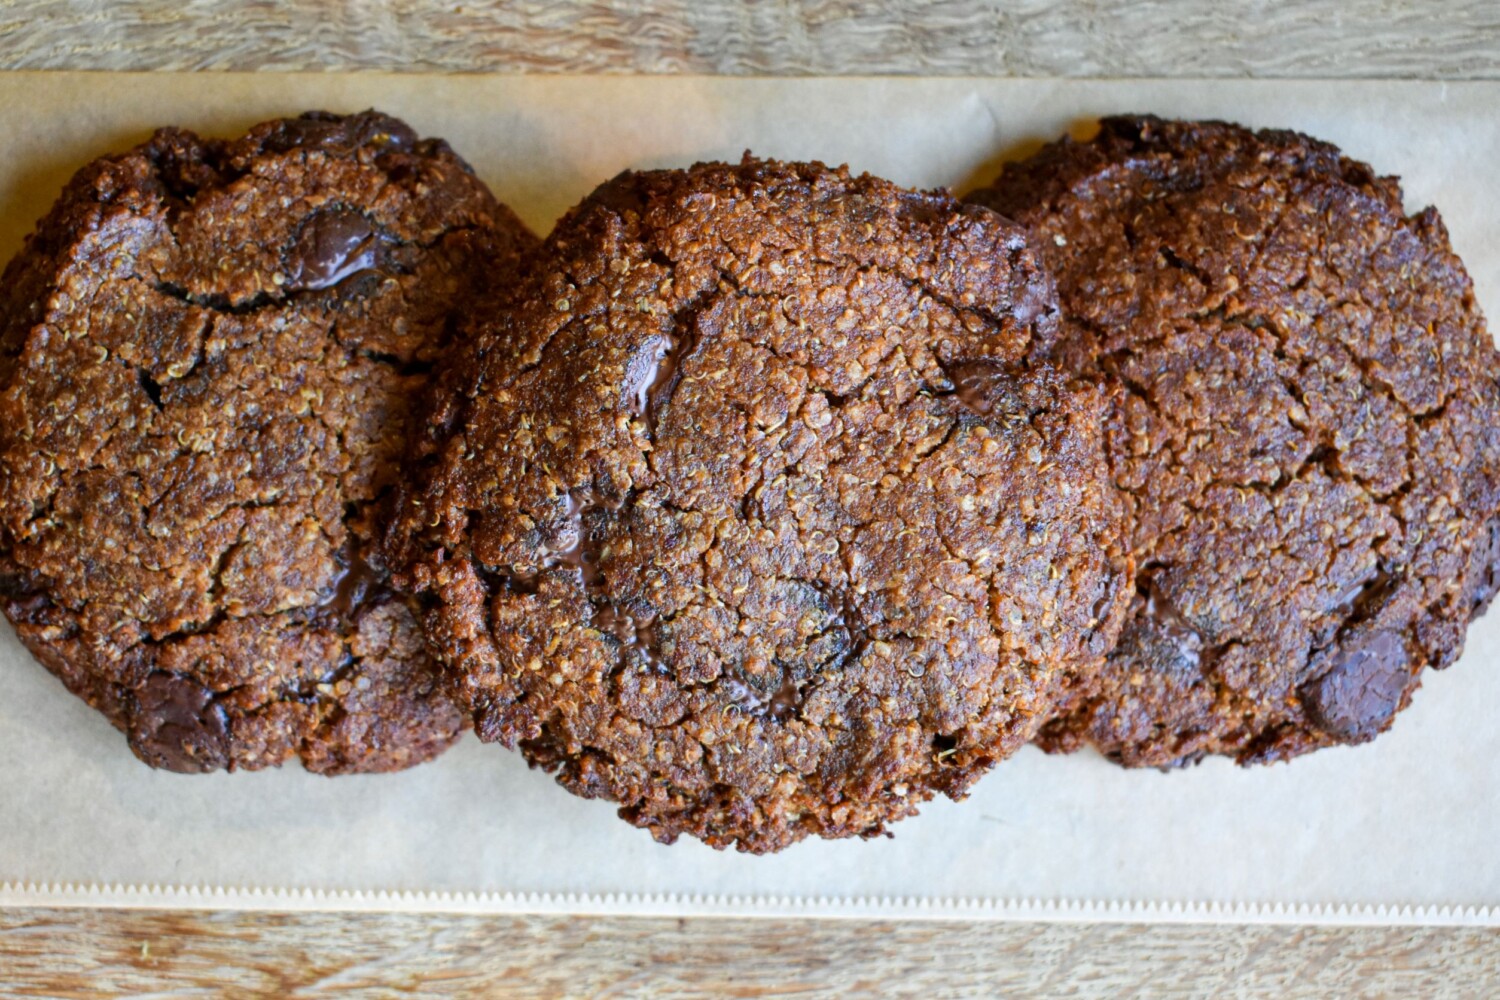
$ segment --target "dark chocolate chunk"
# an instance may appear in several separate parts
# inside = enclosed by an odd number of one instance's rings
[[[1411,664],[1405,642],[1400,636],[1381,631],[1367,637],[1343,652],[1328,671],[1299,689],[1300,699],[1314,725],[1345,743],[1371,739],[1386,726],[1399,708],[1411,679]]]
[[[353,115],[337,115],[324,112],[309,112],[296,118],[284,119],[267,130],[266,147],[280,153],[295,149],[321,149],[333,155],[351,155],[362,149],[372,149],[378,152],[411,150],[417,143],[416,134],[404,122],[377,112],[369,111]]]
[[[641,352],[627,371],[627,388],[628,409],[633,414],[646,417],[654,426],[655,409],[664,389],[672,383],[676,370],[676,351],[678,344],[675,338],[661,337],[650,343],[645,351]]]
[[[132,748],[144,761],[154,767],[184,773],[203,773],[221,769],[228,764],[229,731],[225,711],[215,702],[214,693],[188,676],[155,672],[135,692],[129,737]]]
[[[380,238],[373,224],[362,214],[344,208],[316,213],[305,224],[287,260],[288,289],[318,290],[328,288],[359,272],[376,268]]]
[[[321,612],[335,616],[345,621],[352,619],[360,610],[389,592],[384,574],[373,568],[362,555],[354,554],[348,561],[338,578],[330,599],[319,608]]]

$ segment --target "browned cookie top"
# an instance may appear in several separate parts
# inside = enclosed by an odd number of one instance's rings
[[[298,755],[310,769],[331,773],[396,769],[429,758],[448,745],[464,725],[463,713],[439,687],[412,613],[391,593],[373,552],[374,518],[397,474],[410,404],[446,341],[451,318],[491,281],[512,271],[508,259],[531,238],[452,151],[382,114],[316,115],[263,124],[235,142],[213,141],[168,128],[129,153],[100,160],[79,172],[0,283],[0,596],[24,643],[67,684],[126,731],[135,752],[153,766],[185,771],[264,767]]]
[[[1063,141],[1012,167],[976,198],[1024,222],[1055,270],[1070,330],[1061,354],[1077,370],[1118,375],[1128,395],[1109,447],[1115,481],[1131,497],[1138,574],[1134,610],[1097,693],[1045,730],[1044,744],[1067,749],[1087,739],[1128,765],[1170,765],[1213,752],[1269,762],[1332,744],[1363,742],[1386,728],[1417,687],[1423,666],[1445,667],[1460,653],[1467,624],[1490,600],[1497,583],[1497,359],[1468,278],[1434,209],[1406,217],[1398,184],[1302,135],[1145,118],[1108,118],[1092,142]]]
[[[750,851],[773,851],[806,836],[873,835],[937,792],[960,796],[976,776],[1034,735],[1062,671],[1101,657],[1125,608],[1120,507],[1107,483],[1098,428],[1104,398],[1024,359],[1056,330],[1051,285],[1016,228],[990,212],[820,165],[746,161],[621,176],[602,187],[558,224],[515,302],[449,373],[451,396],[428,430],[426,487],[406,497],[392,559],[430,599],[429,637],[455,670],[482,739],[517,745],[578,794],[621,802],[623,816],[669,842],[681,833]]]

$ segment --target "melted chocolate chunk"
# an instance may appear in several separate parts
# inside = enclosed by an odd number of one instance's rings
[[[228,727],[224,711],[216,704],[213,692],[196,681],[181,675],[156,672],[135,693],[135,704],[129,737],[131,747],[142,760],[154,767],[184,773],[205,773],[227,766]]]
[[[803,686],[823,671],[843,668],[845,664],[859,657],[868,644],[858,613],[846,590],[815,583],[804,586],[809,597],[808,606],[816,609],[827,618],[822,631],[810,640],[805,648],[805,658],[797,662],[779,664],[782,677],[779,686],[769,692],[765,682],[726,677],[719,682],[728,694],[731,702],[743,712],[783,723],[794,716],[803,703]]]
[[[628,386],[627,393],[628,410],[631,414],[645,417],[654,424],[655,413],[663,392],[672,382],[677,368],[675,352],[679,345],[674,338],[664,336],[654,341],[633,362],[627,371]]]
[[[1037,416],[1051,409],[1064,382],[1057,374],[1032,371],[1019,364],[1010,364],[991,358],[981,358],[945,365],[943,370],[952,386],[935,394],[955,400],[974,415],[1002,421],[1008,424],[1033,421]]]
[[[1017,383],[1002,363],[988,360],[976,360],[953,365],[946,372],[953,385],[951,394],[969,409],[982,414],[1013,412],[1021,407],[1016,388]]]
[[[603,581],[598,568],[598,555],[587,537],[588,529],[584,522],[598,509],[595,505],[583,506],[572,494],[564,496],[564,508],[561,525],[552,526],[548,541],[540,547],[543,569],[561,568],[578,572],[591,595]]]
[[[528,595],[537,594],[539,587],[539,576],[535,574],[522,574],[507,570],[476,564],[476,572],[491,596],[501,593]],[[436,610],[437,605],[424,597],[423,602],[428,610]]]
[[[371,222],[359,212],[339,209],[314,214],[304,225],[287,261],[288,287],[293,290],[319,290],[328,288],[359,272],[373,269],[377,265],[380,236]]]
[[[1396,591],[1400,582],[1399,578],[1382,570],[1371,569],[1347,588],[1339,596],[1334,615],[1344,619],[1346,627],[1351,626],[1375,617]]]
[[[284,120],[266,143],[267,147],[278,152],[316,148],[339,154],[347,154],[366,146],[373,146],[381,151],[392,150],[408,151],[417,144],[417,136],[408,126],[396,119],[374,112],[343,116],[322,112],[309,112],[299,117]]]
[[[664,668],[665,664],[658,647],[658,639],[654,617],[640,619],[608,602],[595,605],[593,624],[597,630],[613,636],[620,642],[623,654],[628,656],[632,651],[638,652],[651,667]]]
[[[853,602],[851,592],[844,588],[815,583],[814,588],[817,595],[819,609],[828,616],[828,621],[821,635],[813,640],[808,648],[814,672],[831,667],[841,668],[862,655],[869,642],[867,631],[857,607]]]
[[[384,589],[384,577],[369,565],[363,557],[356,555],[348,559],[331,597],[319,610],[328,615],[334,615],[344,620],[351,619],[368,602]]]
[[[721,682],[724,688],[729,693],[730,702],[747,715],[753,715],[779,722],[785,722],[794,716],[802,701],[799,687],[790,676],[786,676],[775,690],[768,694],[743,681],[728,679]]]
[[[689,324],[678,327],[678,335],[664,334],[647,342],[644,349],[635,356],[627,367],[625,393],[626,409],[630,414],[644,418],[651,436],[655,437],[659,414],[671,399],[682,377],[682,361],[696,349],[698,333]]]
[[[1377,632],[1343,655],[1329,671],[1299,688],[1299,696],[1310,719],[1319,729],[1342,740],[1357,741],[1371,738],[1381,731],[1399,707],[1411,676],[1409,654],[1401,637],[1389,632]]]
[[[1142,645],[1146,648],[1148,662],[1159,668],[1168,667],[1174,670],[1196,670],[1200,665],[1205,644],[1201,633],[1165,596],[1153,579],[1146,585],[1144,596],[1138,596],[1132,612],[1133,623],[1138,623],[1141,631]]]
[[[768,706],[768,714],[777,721],[785,721],[791,717],[799,706],[801,701],[800,692],[796,684],[788,677],[773,695]]]

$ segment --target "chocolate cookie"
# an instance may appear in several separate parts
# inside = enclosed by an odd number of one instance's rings
[[[169,128],[129,153],[100,160],[80,171],[0,281],[0,598],[23,643],[73,690],[124,730],[135,753],[152,766],[184,771],[266,767],[294,757],[322,773],[392,770],[428,759],[452,743],[467,721],[442,688],[412,612],[391,592],[374,550],[375,520],[396,478],[411,404],[448,339],[452,319],[484,287],[511,274],[516,249],[534,240],[443,142],[419,139],[395,119],[371,112],[347,117],[318,114],[260,125],[239,140],[221,143]]]
[[[1129,594],[1118,499],[1108,485],[1098,428],[1106,399],[1026,360],[1056,335],[1052,285],[1017,228],[986,210],[818,165],[747,159],[741,164],[620,175],[572,211],[548,239],[527,283],[457,365],[422,444],[426,483],[405,498],[390,560],[429,601],[428,636],[456,674],[482,739],[516,745],[576,794],[620,802],[622,816],[668,843],[684,832],[717,846],[772,852],[806,836],[872,836],[938,792],[960,797],[976,777],[1035,734],[1064,670],[1091,665],[1112,643]]]
[[[1062,140],[1005,172],[976,199],[1025,223],[1056,273],[1069,330],[1059,353],[1076,372],[1117,376],[1128,395],[1108,443],[1115,482],[1130,497],[1137,573],[1135,606],[1099,687],[1044,731],[1043,746],[1070,750],[1086,739],[1125,764],[1165,766],[1223,753],[1245,762],[1277,761],[1327,745],[1361,743],[1387,728],[1418,685],[1423,668],[1448,666],[1461,652],[1467,625],[1496,591],[1500,365],[1465,272],[1434,209],[1406,216],[1398,183],[1304,135],[1142,117],[1107,119],[1092,142]]]

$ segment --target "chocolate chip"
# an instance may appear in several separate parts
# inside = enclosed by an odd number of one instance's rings
[[[1382,729],[1398,709],[1410,679],[1410,663],[1404,640],[1389,632],[1377,632],[1342,655],[1331,669],[1299,689],[1300,700],[1312,723],[1326,733],[1343,741],[1357,741],[1371,738]]]
[[[228,731],[224,712],[215,702],[213,692],[197,682],[181,675],[157,672],[150,675],[144,684],[134,692],[135,707],[131,716],[130,745],[139,757],[152,767],[183,773],[207,773],[227,766]]]
[[[304,225],[287,259],[286,268],[289,289],[318,290],[328,288],[353,275],[376,267],[380,238],[373,224],[360,213],[343,208],[314,214]]]
[[[651,437],[655,436],[659,414],[670,401],[682,378],[682,362],[696,350],[699,335],[693,320],[678,324],[675,333],[662,335],[646,342],[642,349],[636,353],[626,367],[624,400],[628,413],[644,418]]]
[[[582,504],[571,493],[564,497],[564,509],[561,523],[552,525],[549,538],[540,548],[544,568],[560,568],[577,572],[592,596],[602,584],[602,575],[598,567],[597,544],[592,536],[603,507],[593,503]]]

